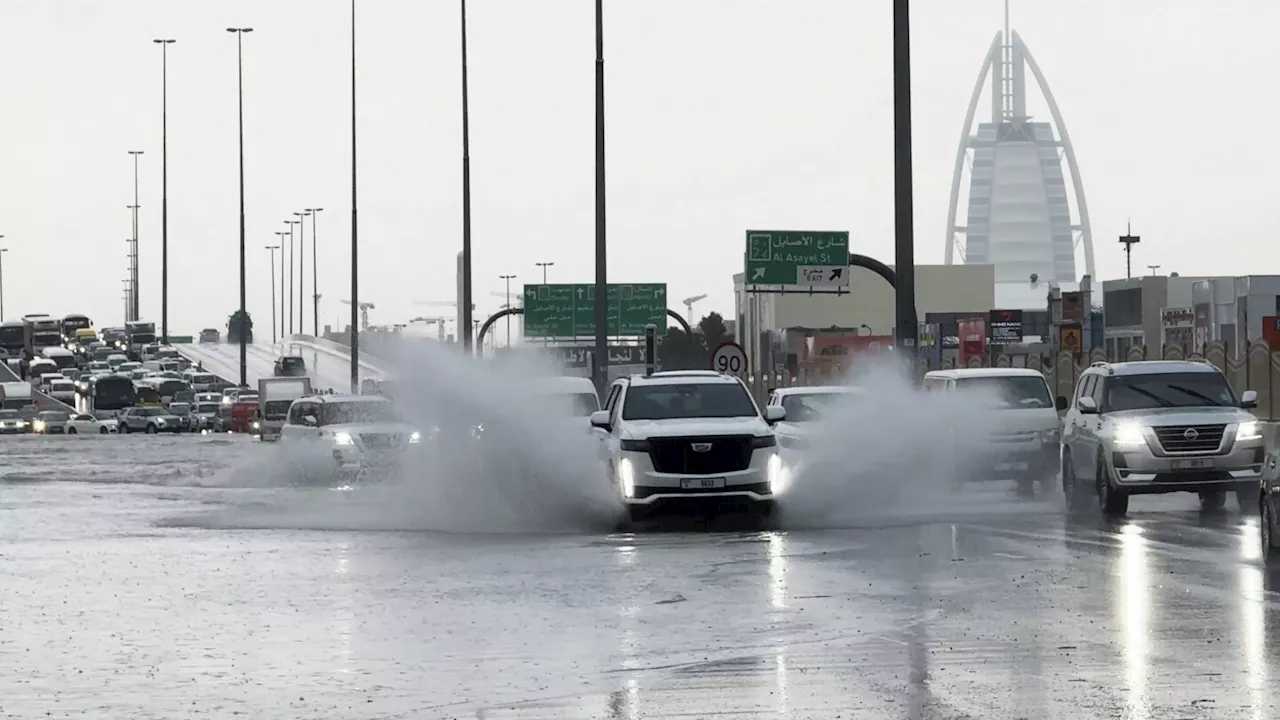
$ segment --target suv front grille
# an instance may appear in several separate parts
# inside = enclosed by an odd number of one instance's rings
[[[1226,426],[1221,424],[1213,425],[1158,426],[1153,429],[1162,447],[1166,452],[1175,453],[1203,453],[1217,451],[1222,441]]]
[[[649,442],[651,447],[650,456],[656,472],[671,474],[708,475],[741,471],[749,467],[753,450],[753,436],[695,436],[672,438],[651,438]],[[710,444],[710,449],[702,452],[693,451],[693,444]]]
[[[401,437],[399,434],[379,433],[365,433],[360,435],[361,440],[365,447],[371,449],[389,449],[401,445]]]

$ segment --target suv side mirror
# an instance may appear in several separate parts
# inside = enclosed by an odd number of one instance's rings
[[[1096,401],[1093,397],[1086,396],[1079,398],[1076,402],[1076,406],[1081,414],[1098,414],[1099,410]]]
[[[605,410],[600,410],[590,414],[590,423],[593,428],[598,428],[610,433],[611,429],[611,416],[609,411]]]
[[[764,408],[764,418],[768,424],[772,425],[785,419],[786,417],[786,410],[783,406],[771,405]]]
[[[1056,397],[1055,406],[1057,411],[1063,411],[1067,410],[1068,406],[1068,399],[1064,396],[1060,395]]]
[[[1245,409],[1252,409],[1257,407],[1258,399],[1258,395],[1256,391],[1252,390],[1247,390],[1242,393],[1240,405]]]

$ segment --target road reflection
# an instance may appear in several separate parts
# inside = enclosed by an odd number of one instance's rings
[[[1147,696],[1147,683],[1150,628],[1150,588],[1148,544],[1140,526],[1128,522],[1119,528],[1120,554],[1118,606],[1115,610],[1121,627],[1123,647],[1123,660],[1127,688],[1126,717],[1130,720],[1144,720],[1150,717],[1151,708]]]
[[[638,552],[636,545],[624,542],[615,548],[614,563],[621,586],[614,593],[621,601],[617,609],[618,621],[617,633],[619,654],[622,660],[622,667],[628,674],[621,689],[610,693],[608,697],[608,717],[612,720],[638,720],[641,716],[640,710],[639,653],[639,636],[640,608],[634,600],[640,596],[640,585],[637,572]]]
[[[769,598],[771,607],[776,610],[786,609],[788,605],[788,540],[785,534],[771,531],[767,534],[768,546]],[[788,672],[787,655],[789,648],[786,644],[774,647],[774,671],[775,693],[779,717],[790,717],[790,708],[788,690]]]

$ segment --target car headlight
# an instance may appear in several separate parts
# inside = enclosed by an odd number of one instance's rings
[[[775,452],[769,458],[767,464],[767,479],[771,493],[775,495],[785,492],[788,486],[789,474],[783,464],[781,456]]]
[[[351,446],[355,444],[352,437],[348,432],[335,432],[333,436],[334,445],[345,446]]]
[[[635,488],[634,467],[628,458],[622,458],[618,464],[618,479],[621,492],[624,498],[633,498],[635,493]]]
[[[1146,442],[1142,426],[1135,422],[1123,422],[1115,426],[1112,433],[1112,440],[1115,444],[1123,446],[1133,446],[1142,445]]]
[[[1239,424],[1236,436],[1236,440],[1257,440],[1262,438],[1261,430],[1257,421],[1247,421]]]
[[[411,444],[416,444],[421,442],[421,432],[415,431],[410,433],[408,441]]]
[[[43,431],[46,427],[46,423],[43,421],[35,421],[33,426],[36,431]]]
[[[252,424],[252,428],[256,430],[261,428],[261,423],[258,421],[254,421]]]

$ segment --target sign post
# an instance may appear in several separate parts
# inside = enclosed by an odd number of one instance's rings
[[[849,286],[849,233],[844,231],[750,231],[746,232],[746,252],[744,286],[758,285],[781,286],[794,289],[819,287],[843,289]]]
[[[652,375],[656,366],[656,337],[657,329],[655,325],[651,324],[645,328],[645,340],[644,349],[646,376]]]
[[[741,376],[746,374],[748,366],[746,353],[740,345],[732,341],[727,341],[718,345],[711,357],[711,369],[717,372]]]
[[[595,334],[595,317],[596,295],[594,286],[589,284],[526,284],[523,289],[524,306],[523,321],[525,338],[565,338],[590,337]],[[645,284],[609,284],[607,291],[607,335],[611,337],[639,337],[644,335],[646,326],[666,327],[667,315],[667,289],[665,283]]]
[[[988,325],[989,336],[991,345],[1010,345],[1022,343],[1023,337],[1023,310],[1017,310],[991,310],[989,314]]]

